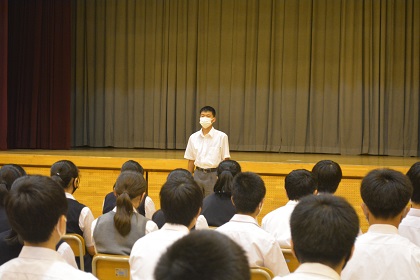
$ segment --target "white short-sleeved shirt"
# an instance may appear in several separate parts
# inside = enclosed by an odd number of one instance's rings
[[[275,276],[283,276],[289,274],[289,270],[279,245],[278,244],[272,235],[260,228],[256,220],[249,215],[235,214],[230,221],[219,227],[216,230],[228,236],[242,247],[246,253],[248,257],[249,264],[251,267],[256,266],[260,266],[269,268]]]
[[[217,168],[220,162],[227,158],[230,158],[228,136],[224,133],[212,127],[208,134],[204,135],[201,130],[194,133],[190,136],[184,156],[184,158],[190,160],[194,160],[194,165],[204,169],[211,168]]]
[[[418,246],[420,246],[420,209],[411,208],[407,215],[402,221],[399,226],[398,230],[400,235],[407,238],[412,242]]]
[[[275,210],[267,214],[262,220],[262,228],[266,231],[273,235],[279,244],[281,248],[290,248],[291,244],[290,218],[293,211],[298,202],[299,201],[288,201],[286,205]]]
[[[57,251],[63,258],[68,263],[75,268],[78,269],[78,268],[77,264],[75,260],[75,256],[73,251],[68,243],[64,242],[63,241],[57,250]]]
[[[86,247],[90,247],[94,245],[91,236],[92,236],[91,231],[91,225],[94,220],[94,217],[91,211],[88,207],[84,207],[81,212],[79,218],[79,227],[82,231],[83,233],[83,237],[85,241]],[[75,200],[74,196],[72,194],[65,192],[66,198],[67,198]]]
[[[325,265],[318,263],[304,263],[299,266],[294,272],[286,276],[282,277],[276,277],[272,280],[280,280],[284,279],[291,280],[341,280],[340,275],[336,271],[329,267]]]
[[[0,279],[4,280],[27,279],[39,280],[50,279],[74,280],[75,279],[98,279],[91,274],[81,271],[71,266],[62,258],[58,252],[47,248],[39,247],[24,246],[18,257],[9,261],[1,266],[0,267]]]
[[[355,249],[352,257],[347,264],[341,274],[342,280],[354,280],[371,279],[392,280],[398,279],[411,280],[420,279],[420,248],[406,238],[399,235],[397,228],[391,225],[383,224],[374,224],[369,227],[368,232],[358,237],[355,243]]]
[[[190,232],[187,227],[182,225],[165,223],[160,230],[151,233],[137,240],[132,249],[129,260],[130,266],[130,274],[132,280],[139,280],[154,279],[153,275],[155,267],[161,256],[166,250],[171,245],[176,241]]]

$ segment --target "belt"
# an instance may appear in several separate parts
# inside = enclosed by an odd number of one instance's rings
[[[202,168],[196,166],[196,169],[203,172],[203,173],[207,173],[216,172],[217,170],[217,168],[210,168],[206,169]]]

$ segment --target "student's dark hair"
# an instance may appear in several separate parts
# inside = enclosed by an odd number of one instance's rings
[[[317,181],[318,187],[318,192],[324,192],[334,194],[336,191],[342,178],[342,172],[341,168],[339,164],[331,160],[321,160],[313,166],[312,172]]]
[[[128,160],[123,164],[121,168],[121,172],[126,171],[132,171],[142,173],[140,174],[144,175],[144,170],[142,166],[136,161],[132,160]]]
[[[190,180],[194,180],[194,178],[192,174],[187,170],[182,168],[178,168],[173,170],[168,174],[167,179],[167,181],[172,180],[170,181],[176,180],[174,181]]]
[[[154,275],[156,280],[182,280],[189,279],[212,280],[246,280],[250,279],[250,270],[247,258],[243,249],[236,243],[228,237],[216,231],[204,230],[194,231],[173,243],[161,257],[155,268]]]
[[[69,185],[72,179],[75,179],[79,177],[79,171],[76,165],[72,162],[68,160],[60,160],[55,163],[51,166],[50,173],[51,178],[55,181],[63,188],[67,188]]]
[[[238,213],[245,214],[250,214],[254,212],[257,208],[265,196],[266,192],[266,188],[264,182],[260,176],[254,173],[250,172],[243,172],[236,175],[233,180],[232,191],[232,199]]]
[[[37,175],[27,176],[18,178],[13,184],[6,201],[6,209],[9,220],[12,227],[25,241],[37,244],[48,241],[61,216],[67,214],[67,201],[63,189],[54,181],[49,177]]]
[[[407,205],[413,192],[413,188],[410,181],[407,176],[395,170],[389,169],[376,169],[369,172],[362,180],[360,191],[362,199],[365,204],[373,215],[378,218],[388,219],[395,217],[402,212]]]
[[[411,182],[413,187],[413,193],[411,197],[411,201],[415,203],[420,203],[420,162],[416,162],[411,166],[406,175],[407,175]]]
[[[0,206],[4,206],[4,201],[14,181],[18,178],[26,175],[26,173],[24,169],[20,166],[16,164],[5,164],[0,170]]]
[[[217,180],[214,187],[214,191],[216,194],[223,195],[231,196],[233,179],[235,175],[241,172],[241,168],[238,162],[237,162],[233,160],[223,160],[219,165],[217,169]]]
[[[117,195],[116,204],[117,209],[114,218],[114,224],[119,233],[123,236],[128,235],[131,230],[131,218],[134,212],[133,208],[132,199],[142,195],[146,190],[147,184],[143,177],[141,173],[136,172],[132,171],[125,171],[121,172],[115,184],[115,191]]]
[[[299,200],[303,197],[308,195],[312,195],[317,188],[316,181],[314,177],[310,171],[303,169],[297,169],[289,173],[285,178],[285,187],[287,195],[290,200]]]
[[[321,263],[333,267],[337,266],[343,259],[347,262],[350,257],[352,248],[359,231],[359,220],[355,209],[343,198],[329,194],[317,196],[307,196],[301,199],[292,213],[290,220],[291,236],[293,243],[295,254],[300,263],[310,262]]]
[[[203,198],[203,194],[202,190],[195,181],[184,177],[183,180],[182,177],[176,180],[167,180],[160,190],[160,204],[167,223],[181,224],[188,227],[193,219],[195,218],[202,206]]]
[[[205,106],[201,108],[200,111],[200,115],[203,112],[211,112],[214,118],[215,116],[216,118],[216,111],[213,107],[209,106]]]

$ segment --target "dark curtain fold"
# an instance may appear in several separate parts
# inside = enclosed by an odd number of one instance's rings
[[[216,127],[229,134],[231,150],[310,153],[326,153],[416,156],[419,150],[419,136],[420,0],[367,0],[361,1],[345,0],[120,0],[73,0],[72,121],[72,146],[184,149],[190,134],[199,129],[198,110],[205,105],[213,105],[217,111]]]
[[[8,148],[70,149],[70,132],[71,57],[71,0],[14,0],[9,2],[8,53],[9,66],[8,71]]]
[[[8,73],[7,75],[8,63],[7,55],[8,51],[8,0],[0,0],[0,150],[4,150],[7,149],[7,110],[7,81]]]

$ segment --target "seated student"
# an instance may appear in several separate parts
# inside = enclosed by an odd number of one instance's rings
[[[406,217],[402,221],[399,226],[399,234],[407,238],[412,242],[418,246],[420,246],[420,162],[416,162],[418,163],[413,164],[409,170],[406,174],[410,180],[413,186],[413,193],[411,197],[411,207]]]
[[[84,259],[85,271],[91,272],[91,267],[92,257],[95,253],[91,233],[91,225],[94,219],[92,212],[87,206],[78,202],[73,195],[75,191],[79,188],[80,180],[79,171],[75,164],[68,160],[61,160],[51,165],[50,174],[51,178],[55,181],[64,189],[68,204],[67,223],[67,233],[75,233],[83,236],[86,246],[87,254],[85,254]],[[79,265],[79,256],[75,259]]]
[[[22,167],[18,165],[14,164],[5,164],[0,170],[0,233],[11,229],[6,213],[4,206],[4,202],[7,195],[14,181],[18,178],[26,175],[26,173]]]
[[[214,192],[205,198],[203,202],[203,207],[202,214],[206,219],[209,225],[216,227],[220,226],[227,222],[236,214],[236,210],[231,200],[231,188],[233,177],[237,174],[241,172],[241,168],[238,162],[231,160],[223,160],[219,165],[217,169],[217,179],[216,183],[214,187]]]
[[[146,194],[144,198],[137,209],[137,212],[142,215],[149,219],[151,219],[156,210],[155,205],[152,199]],[[113,185],[113,191],[107,194],[104,200],[102,213],[104,214],[110,211],[115,207],[116,203],[115,184]],[[123,164],[121,168],[121,172],[126,171],[132,171],[141,173],[144,177],[144,170],[142,166],[137,162],[133,160],[128,160]]]
[[[307,196],[301,199],[299,203],[295,208],[290,219],[290,223],[292,238],[292,249],[300,264],[295,272],[282,278],[278,277],[274,278],[275,280],[280,279],[340,279],[340,274],[343,268],[351,257],[354,247],[354,243],[358,234],[359,228],[359,220],[356,212],[352,206],[343,198],[326,194],[319,196]]]
[[[249,172],[237,174],[233,180],[232,191],[232,200],[237,210],[237,214],[234,215],[230,221],[219,227],[216,230],[229,236],[243,248],[247,254],[250,267],[256,266],[260,266],[269,268],[275,276],[279,275],[283,276],[289,274],[289,271],[280,247],[272,235],[260,228],[256,219],[262,208],[266,191],[264,181],[257,174]]]
[[[186,176],[177,178],[175,181],[172,176],[162,187],[160,193],[160,202],[162,210],[165,214],[166,222],[160,230],[151,233],[137,240],[132,249],[129,260],[130,264],[130,274],[132,280],[141,279],[153,279],[153,275],[154,269],[160,257],[167,248],[177,240],[187,234],[193,228],[200,213],[203,200],[203,194],[202,190],[194,180]]]
[[[290,216],[298,202],[302,198],[306,196],[316,194],[317,188],[315,179],[309,171],[301,169],[291,171],[285,178],[285,187],[289,202],[285,205],[267,214],[262,220],[262,228],[274,236],[281,248],[290,248],[291,235],[290,230]]]
[[[90,274],[81,271],[71,266],[55,251],[56,245],[66,231],[66,222],[67,204],[63,189],[58,186],[51,178],[43,176],[26,176],[16,180],[6,200],[6,208],[11,226],[24,241],[24,245],[18,257],[7,262],[0,267],[0,279],[4,280],[13,279],[97,279]]]
[[[318,189],[318,193],[321,194],[325,193],[334,194],[336,191],[342,178],[342,171],[339,164],[331,160],[322,160],[315,164],[312,170],[313,175],[317,181]]]
[[[167,181],[171,180],[172,181],[184,180],[186,179],[190,180],[194,180],[194,178],[192,174],[187,170],[182,168],[178,168],[173,170],[168,174]],[[161,208],[153,214],[152,219],[158,226],[160,230],[166,222],[165,215]],[[204,216],[203,215],[199,215],[196,222],[194,229],[208,229],[209,227],[207,222]],[[203,193],[204,195],[204,191],[201,187]]]
[[[102,253],[124,255],[129,255],[134,244],[139,238],[149,233],[158,229],[157,225],[152,221],[139,214],[136,210],[145,194],[146,186],[146,182],[141,174],[133,171],[123,171],[117,179],[115,188],[117,195],[116,207],[111,211],[101,216],[92,223],[92,229],[94,244],[97,252]]]
[[[411,183],[407,177],[401,173],[397,171],[389,169],[378,169],[370,172],[363,178],[361,185],[360,191],[363,202],[362,207],[364,213],[370,225],[368,232],[358,237],[355,244],[355,249],[352,259],[348,262],[341,275],[343,280],[372,279],[420,279],[420,248],[413,243],[398,234],[398,226],[406,213],[406,207],[410,199],[413,189]]]
[[[250,270],[244,250],[238,245],[227,237],[215,231],[207,230],[202,231],[194,231],[175,242],[161,257],[155,269],[154,276],[155,280],[184,280],[189,279],[212,280],[250,280]]]
[[[13,229],[0,233],[0,266],[10,260],[18,257],[24,245],[23,241]],[[55,249],[61,256],[66,262],[78,270],[77,262],[76,264],[74,253],[71,248],[70,245],[62,240],[60,240],[57,244]]]

